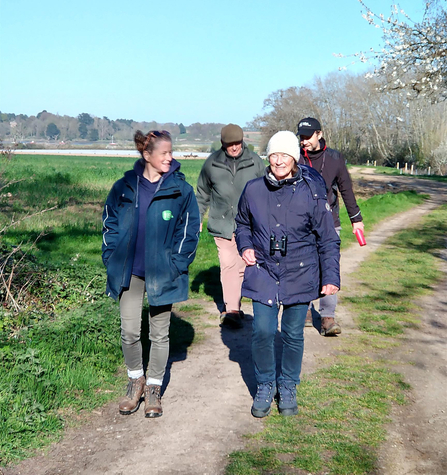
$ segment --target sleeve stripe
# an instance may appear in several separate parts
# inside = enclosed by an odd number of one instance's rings
[[[188,256],[189,259],[196,251],[199,243],[199,236],[200,232],[199,231],[196,233],[196,237],[197,241],[196,245],[194,249]]]
[[[187,212],[186,217],[186,221],[185,225],[183,238],[180,244],[178,253],[180,254],[181,253],[183,244],[186,238],[188,225],[189,223],[189,212]]]
[[[360,216],[361,211],[360,211],[354,215],[349,217],[351,219],[352,219],[358,216],[359,214]]]
[[[103,242],[106,247],[107,245],[106,239],[106,235],[109,231],[109,230],[106,225],[106,222],[109,216],[108,215],[108,207],[106,204],[105,209],[106,215],[103,221],[103,226],[106,231],[104,232],[103,233]]]

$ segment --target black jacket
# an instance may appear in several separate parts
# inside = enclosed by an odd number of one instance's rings
[[[310,166],[320,173],[324,178],[328,192],[328,202],[332,211],[335,228],[340,226],[338,193],[340,192],[347,210],[351,223],[363,221],[363,219],[355,198],[352,186],[352,182],[343,157],[341,153],[333,149],[327,148],[325,141],[321,138],[320,143],[320,150],[313,152],[308,152],[301,148],[300,158],[298,163]]]

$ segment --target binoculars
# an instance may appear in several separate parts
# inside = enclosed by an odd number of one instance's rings
[[[286,256],[287,252],[287,236],[283,235],[280,240],[277,240],[275,235],[272,234],[270,237],[270,256],[274,255],[275,252],[279,251],[281,255],[282,256]]]

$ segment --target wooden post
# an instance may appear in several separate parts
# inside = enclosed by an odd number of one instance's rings
[[[403,172],[407,173],[408,169],[408,165],[406,161],[405,166],[405,171]]]
[[[431,173],[431,168],[429,165],[428,170],[428,175],[432,174]]]
[[[398,171],[399,169],[399,162],[397,162],[396,167]]]
[[[374,162],[374,167],[378,166],[377,165],[377,163],[375,160]]]
[[[410,174],[413,175],[414,173],[414,164],[411,165],[411,170]]]

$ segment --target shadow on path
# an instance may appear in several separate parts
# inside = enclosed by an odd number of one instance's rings
[[[242,378],[252,397],[256,394],[256,381],[254,373],[251,352],[251,345],[252,323],[253,319],[252,315],[245,314],[245,316],[242,329],[234,329],[224,326],[220,327],[222,341],[229,349],[228,359],[239,364]]]
[[[253,316],[245,314],[242,329],[234,329],[224,326],[220,326],[222,342],[229,348],[229,360],[239,364],[242,378],[249,391],[250,395],[254,398],[256,393],[257,385],[255,376],[251,350],[252,334],[252,328]],[[276,372],[279,376],[281,369],[282,345],[281,332],[278,330],[275,337]]]
[[[191,291],[196,292],[200,292],[201,289],[205,294],[213,299],[220,313],[224,311],[225,307],[224,305],[223,298],[222,289],[220,279],[220,266],[213,266],[208,269],[199,272],[194,279],[191,284]]]

